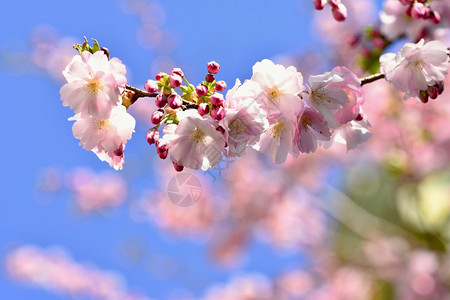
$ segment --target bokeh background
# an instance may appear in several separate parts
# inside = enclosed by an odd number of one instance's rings
[[[376,27],[383,0],[347,1],[350,18],[345,24],[336,24],[328,11],[316,12],[310,0],[265,1],[161,1],[151,0],[75,1],[43,1],[39,3],[17,0],[3,4],[0,13],[0,79],[4,84],[1,109],[2,156],[0,212],[0,299],[104,299],[108,300],[137,299],[449,299],[450,257],[447,250],[450,242],[450,133],[447,120],[450,115],[449,92],[425,105],[411,99],[407,102],[384,81],[365,86],[366,98],[364,109],[372,125],[373,136],[368,143],[350,152],[338,145],[276,165],[252,151],[241,160],[225,160],[214,170],[206,172],[187,170],[201,181],[201,197],[197,203],[187,208],[175,206],[167,197],[167,184],[176,174],[169,161],[160,161],[145,139],[151,113],[155,108],[152,99],[141,99],[128,110],[139,121],[133,138],[127,145],[124,170],[115,171],[93,154],[82,149],[72,135],[71,111],[61,105],[59,89],[64,83],[61,71],[75,53],[71,46],[85,37],[96,39],[126,65],[129,83],[139,88],[159,71],[169,72],[174,67],[181,67],[193,85],[203,80],[207,62],[214,60],[221,64],[220,78],[232,87],[236,78],[250,78],[252,64],[265,58],[297,67],[306,77],[327,71],[337,65],[345,65],[364,75],[357,62],[360,50],[350,47],[348,41],[371,24]]]

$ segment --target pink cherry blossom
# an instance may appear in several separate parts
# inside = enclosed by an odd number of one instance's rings
[[[96,174],[85,168],[78,168],[73,171],[70,177],[70,188],[73,190],[77,207],[86,213],[90,213],[116,207],[123,203],[127,194],[127,183],[116,173],[110,173]]]
[[[127,112],[125,106],[119,105],[112,109],[110,118],[104,119],[97,119],[91,116],[82,117],[80,113],[69,119],[76,121],[73,126],[72,129],[74,137],[80,140],[80,145],[83,145],[84,150],[94,150],[98,153],[106,151],[106,152],[113,153],[120,148],[124,146],[131,137],[135,127],[135,119],[129,114]]]
[[[310,86],[310,90],[306,95],[306,102],[312,107],[319,111],[327,122],[330,128],[335,128],[338,124],[335,118],[334,114],[345,106],[348,101],[348,94],[340,87],[345,84],[345,80],[341,75],[341,74],[335,71],[323,73],[322,75],[310,76],[309,80]]]
[[[217,130],[213,119],[208,115],[201,116],[196,109],[189,109],[189,110],[178,112],[177,116],[179,120],[179,125],[171,124],[167,125],[164,129],[164,140],[167,144],[169,149],[170,158],[179,165],[189,168],[196,169],[200,168],[205,171],[216,166],[222,159],[222,155],[225,145],[225,139],[222,133]]]
[[[142,300],[149,300],[148,298],[138,295],[127,288],[123,276],[116,272],[99,269],[91,264],[75,262],[64,249],[54,247],[47,249],[40,248],[32,245],[23,245],[9,252],[6,257],[5,262],[6,270],[9,277],[14,281],[28,284],[55,292],[71,298],[84,298],[104,300],[129,299]]]
[[[296,142],[299,149],[302,153],[308,153],[315,152],[317,148],[317,141],[329,141],[331,136],[330,128],[329,128],[327,123],[324,119],[322,115],[316,110],[308,107],[304,109],[304,110],[298,119],[298,135],[296,138]]]
[[[271,157],[274,163],[280,164],[285,162],[288,154],[294,157],[297,157],[299,153],[298,147],[296,146],[294,141],[297,129],[297,119],[295,115],[281,115],[281,117],[277,117],[277,122],[269,122],[269,128],[262,134],[258,143],[253,146],[254,149]]]
[[[258,100],[269,115],[273,114],[286,113],[292,112],[296,113],[301,109],[302,105],[298,94],[304,89],[303,82],[303,77],[301,73],[297,72],[296,68],[292,66],[287,68],[279,64],[275,64],[269,60],[265,59],[253,65],[253,74],[251,81],[258,83],[261,93]]]
[[[383,11],[380,14],[381,27],[380,28],[381,31],[388,39],[393,40],[405,34],[412,40],[417,40],[421,33],[423,29],[427,26],[429,22],[425,20],[419,19],[415,19],[407,15],[406,12],[407,7],[402,4],[397,0],[387,0],[384,5]]]
[[[268,127],[267,114],[260,106],[255,99],[249,98],[242,98],[237,94],[231,93],[227,95],[237,96],[228,98],[225,102],[226,116],[220,124],[225,130],[227,142],[229,148],[228,155],[240,157],[244,155],[247,146],[252,146],[259,141],[260,136]],[[240,86],[240,82],[236,82],[236,86]]]
[[[332,70],[336,73],[337,71],[344,80],[344,81],[339,82],[332,85],[340,88],[347,93],[348,100],[344,107],[337,111],[335,115],[336,121],[340,124],[344,124],[353,120],[357,117],[360,112],[360,108],[364,101],[364,96],[363,91],[361,86],[361,82],[357,76],[352,71],[345,67],[336,67]]]
[[[419,97],[420,91],[427,90],[429,86],[444,80],[449,64],[449,60],[447,46],[443,43],[439,41],[434,41],[425,43],[423,39],[416,44],[410,43],[406,43],[397,54],[389,53],[385,54],[380,57],[381,69],[386,75],[386,80],[393,84],[397,88],[405,93],[405,99],[412,97]]]
[[[124,166],[124,156],[123,152],[122,155],[117,155],[113,152],[101,151],[100,152],[96,146],[92,151],[93,152],[94,152],[101,161],[103,161],[107,162],[110,166],[116,170],[122,170]],[[125,146],[122,147],[125,148]]]
[[[372,135],[368,128],[372,125],[366,120],[360,121],[352,121],[346,124],[340,125],[334,130],[332,140],[339,143],[346,145],[347,151],[354,149],[361,144],[366,143]]]
[[[96,52],[93,54],[85,50],[81,56],[77,54],[63,72],[63,74],[68,82],[60,89],[61,98],[64,106],[69,106],[76,114],[80,113],[83,115],[91,115],[98,119],[107,119],[110,115],[112,108],[120,104],[121,100],[120,96],[126,84],[126,67],[116,58],[108,59],[106,55],[101,51]]]

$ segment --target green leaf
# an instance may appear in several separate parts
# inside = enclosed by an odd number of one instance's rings
[[[100,51],[100,47],[98,41],[96,39],[92,39],[94,42],[92,49],[92,53],[94,53],[98,51]]]

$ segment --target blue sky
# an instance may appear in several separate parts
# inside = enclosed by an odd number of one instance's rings
[[[129,217],[127,207],[118,208],[106,216],[92,216],[81,218],[71,211],[69,192],[62,192],[48,205],[40,205],[36,184],[40,172],[48,166],[70,170],[78,166],[86,166],[101,171],[109,168],[92,154],[81,149],[71,133],[71,123],[66,120],[72,115],[69,109],[61,105],[58,83],[43,75],[7,65],[4,61],[0,63],[0,79],[3,84],[0,125],[2,136],[1,156],[3,160],[0,183],[2,194],[0,201],[0,259],[15,245],[30,243],[45,247],[58,244],[70,251],[76,261],[94,262],[101,269],[120,271],[124,274],[129,286],[157,299],[165,299],[171,289],[180,288],[191,290],[195,296],[201,296],[205,287],[214,282],[225,282],[232,275],[243,271],[260,272],[272,277],[288,266],[303,265],[302,260],[297,256],[287,254],[279,255],[269,246],[252,243],[245,263],[237,269],[223,270],[209,263],[204,242],[175,238],[148,224],[136,224]],[[231,86],[237,76],[243,79],[250,77],[252,65],[259,60],[285,54],[292,54],[317,47],[317,36],[309,32],[312,15],[312,1],[300,0],[270,1],[247,0],[210,1],[204,0],[180,1],[160,1],[165,10],[167,18],[163,27],[174,33],[178,45],[172,56],[186,72],[191,82],[202,81],[207,61],[216,60],[222,65],[220,76]],[[150,49],[143,48],[136,42],[136,31],[140,21],[134,15],[124,14],[118,1],[56,1],[52,0],[33,3],[22,0],[4,2],[0,11],[0,55],[4,58],[7,53],[29,51],[29,37],[35,26],[47,24],[55,28],[61,36],[70,36],[82,40],[83,36],[95,38],[123,61],[132,77],[132,83],[139,86],[155,74],[150,74],[151,63],[158,53]],[[143,266],[126,263],[120,253],[121,244],[130,240],[137,240],[147,248],[147,257],[169,256],[184,267],[187,272],[179,272],[172,278],[160,278]],[[63,296],[13,283],[0,270],[0,299],[69,299]],[[147,128],[139,125],[134,138],[127,146],[127,154],[131,157],[148,149],[143,138]],[[142,174],[147,176],[143,184],[154,184],[151,163]],[[267,256],[276,258],[267,264]],[[124,170],[124,177],[133,177]]]

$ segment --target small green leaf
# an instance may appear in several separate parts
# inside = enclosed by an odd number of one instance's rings
[[[94,53],[98,51],[100,51],[100,47],[98,41],[96,39],[92,39],[94,42],[92,49],[92,53]]]

